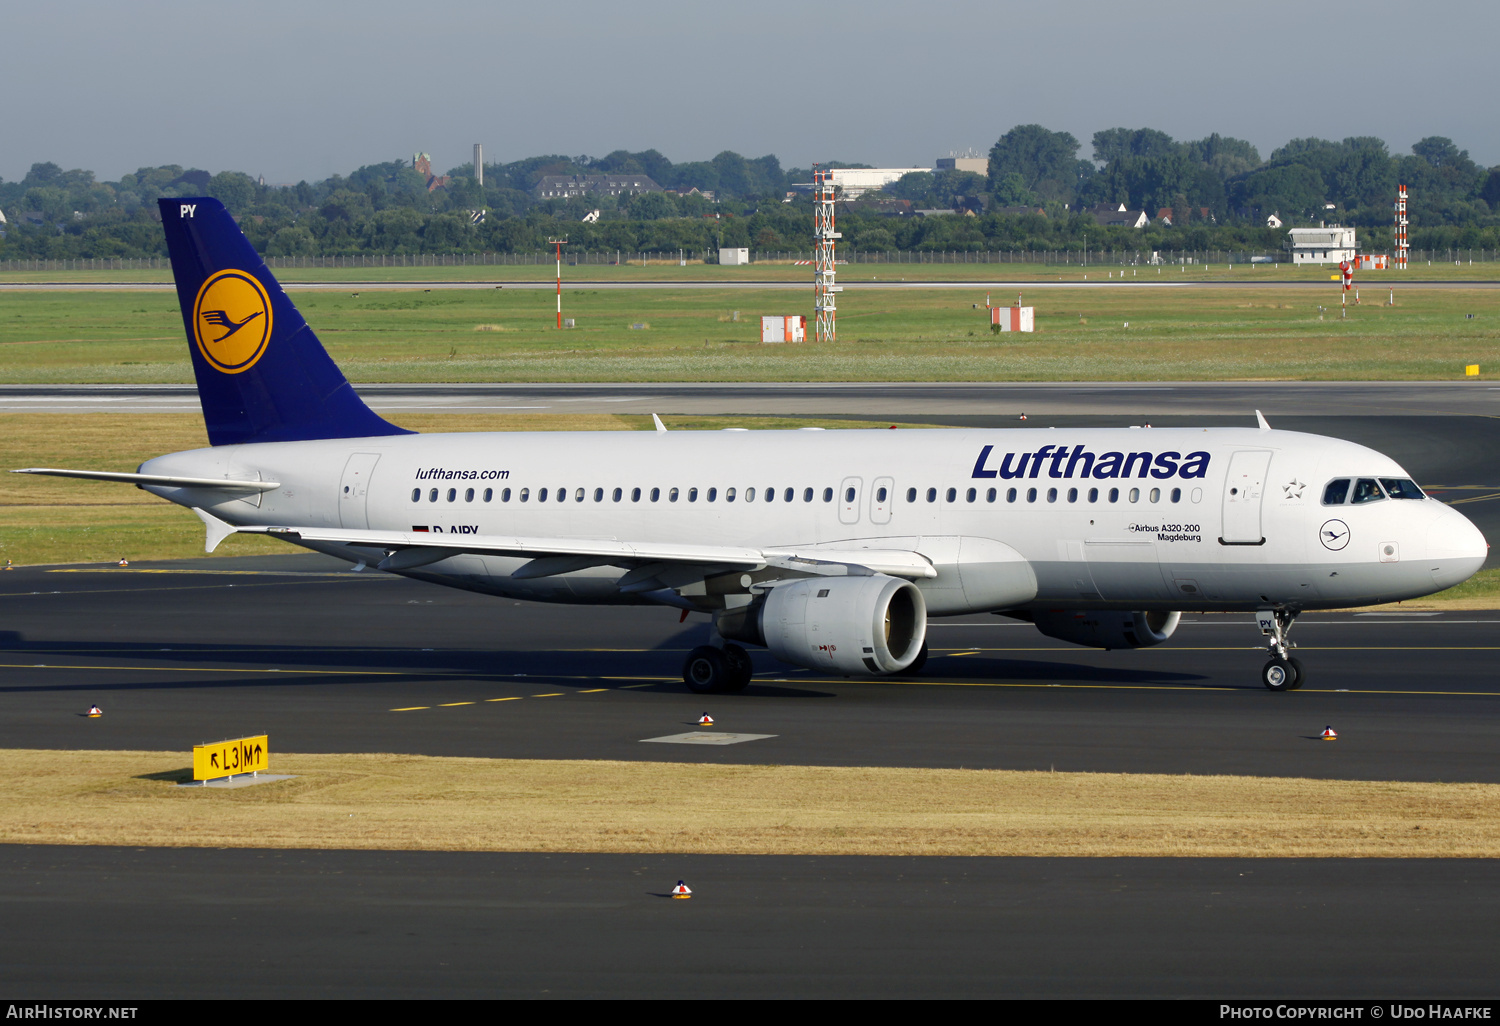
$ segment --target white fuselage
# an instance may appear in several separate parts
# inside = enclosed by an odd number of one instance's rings
[[[1402,467],[1376,451],[1340,440],[1295,432],[1249,429],[1035,429],[1031,430],[769,431],[437,434],[226,446],[163,456],[143,464],[142,473],[278,481],[280,488],[242,500],[186,488],[148,487],[158,495],[238,524],[774,547],[910,549],[931,560],[939,574],[919,584],[936,616],[1015,606],[1135,610],[1292,608],[1315,609],[1407,599],[1452,586],[1479,569],[1488,549],[1469,520],[1435,499],[1384,499],[1358,504],[1325,505],[1325,485],[1337,478],[1408,478]],[[412,577],[511,597],[586,603],[642,601],[615,588],[623,570],[605,565],[537,579],[511,579],[526,558],[462,554],[407,572]],[[966,562],[996,560],[999,549],[1020,554],[1035,576],[1035,595],[1020,603],[1009,593],[958,583]],[[344,546],[303,543],[356,561],[369,555]]]

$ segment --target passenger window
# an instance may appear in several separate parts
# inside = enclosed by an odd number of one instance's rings
[[[688,489],[688,502],[696,502],[698,497],[698,489],[695,487]]]
[[[429,491],[429,502],[436,502],[438,499],[438,491],[435,487]]]
[[[987,491],[986,501],[990,503],[995,503],[997,496],[997,490],[994,488],[989,488]]]
[[[1416,484],[1408,479],[1378,479],[1391,499],[1422,499],[1426,496]]]
[[[538,502],[543,502],[547,501],[548,492],[548,488],[542,488],[538,490],[537,497]]]
[[[832,502],[834,495],[832,487],[825,487],[823,494],[823,500],[825,503]]]
[[[1058,490],[1054,487],[1048,489],[1047,496],[1047,501],[1050,503],[1056,502],[1058,494]]]
[[[1097,488],[1090,488],[1088,494],[1088,500],[1090,503],[1094,503],[1098,501],[1099,492]]]
[[[1108,495],[1108,500],[1110,503],[1114,503],[1118,502],[1119,496],[1119,488],[1110,488]]]
[[[457,497],[457,492],[456,488],[451,488],[447,490],[446,499],[450,503],[455,501]]]
[[[654,503],[659,501],[660,495],[660,491],[659,487],[653,487],[650,492],[650,501]]]
[[[414,488],[412,494],[411,501],[416,502],[420,501],[421,488]]]
[[[1009,503],[1014,503],[1017,499],[1017,488],[1012,487],[1007,490],[1006,497],[1006,501]]]
[[[594,494],[594,502],[602,502],[604,497],[604,490],[600,487],[596,487]]]
[[[774,503],[776,495],[776,490],[773,488],[765,488],[765,501]]]
[[[639,502],[641,495],[641,489],[637,487],[632,489],[631,496],[631,502]]]
[[[1384,500],[1385,496],[1377,482],[1373,479],[1357,479],[1354,488],[1352,504],[1360,504]]]
[[[966,492],[966,502],[972,503],[976,500],[977,496],[976,488],[969,488]]]
[[[679,497],[679,490],[676,486],[669,490],[668,495],[669,501],[675,503]]]
[[[1139,488],[1131,488],[1129,492],[1128,499],[1129,503],[1138,503],[1140,496],[1140,492]]]
[[[530,496],[529,488],[522,488],[519,493],[519,501],[524,503],[528,501]]]
[[[475,495],[475,490],[472,488],[467,488],[465,494],[465,502],[473,502]]]
[[[750,487],[745,490],[744,498],[746,502],[751,502],[755,501],[756,490],[754,487]]]
[[[485,488],[483,495],[483,501],[487,503],[491,502],[493,497],[493,488]]]
[[[1350,483],[1350,479],[1338,479],[1329,483],[1325,489],[1322,500],[1323,505],[1343,505],[1347,500]]]
[[[957,493],[956,489],[951,487],[946,490],[945,497],[947,502],[951,503],[956,500]]]
[[[856,493],[854,487],[850,487],[846,489],[844,500],[846,503],[850,503],[854,501]]]
[[[883,503],[887,500],[888,490],[883,486],[877,489],[877,501]]]
[[[726,502],[734,502],[736,497],[736,489],[732,487],[725,490],[725,498]]]
[[[585,489],[581,487],[576,489],[574,497],[575,501],[580,502],[584,501],[585,495]]]
[[[556,491],[556,502],[563,502],[567,501],[567,489],[564,487],[559,487]]]
[[[937,497],[937,493],[936,489],[931,487],[927,489],[926,496],[926,501],[930,503],[935,502]]]
[[[794,501],[795,495],[795,489],[790,487],[786,488],[782,499],[786,502],[790,502]]]
[[[1170,500],[1173,504],[1180,502],[1181,496],[1181,488],[1173,488],[1170,494]]]
[[[1030,487],[1027,491],[1026,499],[1028,503],[1035,503],[1037,496],[1037,489],[1034,487]]]
[[[1149,495],[1149,501],[1154,504],[1159,502],[1161,493],[1159,488],[1151,488]]]
[[[810,487],[804,489],[803,496],[803,501],[808,503],[813,502],[814,490]]]
[[[1067,500],[1070,504],[1076,502],[1078,497],[1078,489],[1069,487],[1067,495]]]
[[[622,488],[615,487],[612,492],[612,501],[617,502],[621,501],[623,494]]]
[[[706,491],[706,501],[711,502],[716,501],[717,495],[717,489],[712,487]]]
[[[908,487],[906,495],[906,501],[909,503],[915,503],[917,500],[917,490],[913,487]]]

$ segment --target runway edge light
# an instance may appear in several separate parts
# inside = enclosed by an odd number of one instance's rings
[[[672,889],[671,896],[675,899],[687,899],[691,898],[692,894],[691,890],[687,886],[684,881],[679,880],[676,886]]]
[[[1330,726],[1325,727],[1320,736],[1324,740],[1336,740],[1338,736],[1336,731]]]
[[[92,704],[86,714],[87,718],[98,718],[103,716],[102,711],[99,706]]]
[[[698,726],[711,726],[715,723],[710,715],[705,711],[698,722]]]

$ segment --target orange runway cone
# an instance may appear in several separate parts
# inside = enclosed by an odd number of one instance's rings
[[[97,718],[102,717],[102,710],[96,705],[91,705],[86,715],[90,718]]]
[[[1320,736],[1324,740],[1336,740],[1338,736],[1335,730],[1330,726],[1326,726]]]
[[[698,726],[712,726],[714,722],[711,716],[705,712],[698,722]]]
[[[683,881],[679,880],[676,886],[672,889],[671,894],[674,899],[690,899],[692,895],[691,890],[687,887]]]
[[[1028,419],[1027,418],[1026,413],[1022,412],[1018,419],[1023,421]]]

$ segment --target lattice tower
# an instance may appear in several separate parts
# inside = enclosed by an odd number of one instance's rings
[[[1408,193],[1406,185],[1402,184],[1398,186],[1394,217],[1395,265],[1397,269],[1406,270],[1409,246],[1408,239],[1408,222],[1407,209]]]
[[[816,341],[836,341],[836,294],[842,290],[836,283],[836,240],[842,237],[835,229],[835,188],[831,171],[819,171],[814,169],[815,228],[815,323]]]

